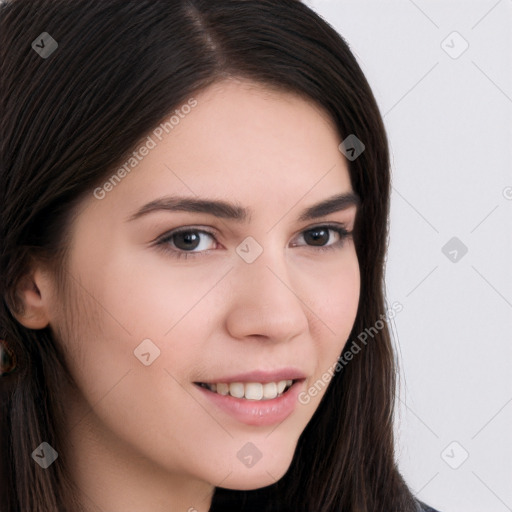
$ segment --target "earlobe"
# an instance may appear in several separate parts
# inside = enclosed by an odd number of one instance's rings
[[[42,329],[49,325],[49,321],[48,308],[49,304],[50,294],[49,280],[45,274],[38,269],[20,279],[17,289],[17,295],[21,303],[22,311],[12,313],[15,318],[24,326],[31,329]]]

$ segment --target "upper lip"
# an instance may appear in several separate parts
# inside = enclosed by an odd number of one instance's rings
[[[199,382],[206,384],[244,382],[256,382],[260,383],[277,382],[284,380],[296,380],[305,379],[306,377],[305,373],[295,368],[284,368],[270,371],[262,370],[256,370],[244,373],[234,374],[213,379],[204,380]]]

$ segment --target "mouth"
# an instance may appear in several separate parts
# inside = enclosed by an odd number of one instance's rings
[[[274,375],[270,375],[266,372],[257,372],[225,378],[221,377],[216,383],[213,379],[209,382],[194,382],[199,394],[212,406],[236,421],[247,425],[262,427],[278,424],[283,421],[295,411],[299,403],[298,396],[304,386],[306,380],[305,376],[296,371],[274,372]]]
[[[264,401],[273,400],[282,396],[287,393],[290,388],[297,382],[305,379],[289,379],[269,382],[233,382],[227,383],[223,382],[215,383],[208,383],[196,382],[194,384],[216,394],[224,396],[230,396],[234,398],[255,401]]]

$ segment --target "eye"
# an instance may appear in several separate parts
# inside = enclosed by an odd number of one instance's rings
[[[214,233],[205,230],[192,227],[179,228],[164,235],[154,243],[160,249],[174,257],[179,258],[184,258],[200,256],[204,256],[210,253],[208,238],[212,240],[216,241]],[[334,250],[342,248],[346,239],[350,237],[352,233],[348,231],[343,225],[337,224],[326,224],[307,229],[301,232],[300,236],[306,243],[306,247],[318,251]],[[332,237],[331,233],[335,233],[337,239],[332,243],[328,243]],[[291,247],[299,247],[305,244],[293,243]]]
[[[336,224],[327,224],[310,228],[302,232],[301,236],[306,242],[312,244],[308,247],[322,251],[336,249],[343,247],[345,241],[352,233],[347,230],[344,226]],[[330,232],[336,233],[338,240],[333,243],[328,244],[325,243],[331,239]],[[295,247],[298,244],[294,244]]]
[[[214,234],[208,231],[192,228],[175,230],[165,235],[156,242],[156,245],[177,258],[183,257],[187,258],[190,255],[195,256],[208,254],[209,250],[205,246],[209,245],[200,239],[205,235],[215,240]],[[199,248],[199,251],[195,252],[190,251],[197,249]]]

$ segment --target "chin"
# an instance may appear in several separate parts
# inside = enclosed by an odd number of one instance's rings
[[[221,487],[232,490],[254,490],[273,485],[285,475],[289,468],[293,457],[293,452],[291,455],[287,454],[282,454],[281,460],[278,459],[279,455],[275,455],[272,461],[264,461],[263,457],[255,464],[251,467],[245,467],[241,464],[239,468],[235,467],[233,471],[227,479],[223,481]]]
[[[286,472],[286,470],[277,474],[271,471],[257,474],[253,474],[241,471],[236,475],[230,475],[229,479],[223,482],[222,483],[221,487],[231,490],[248,491],[254,490],[266,487],[274,484],[283,477]]]

